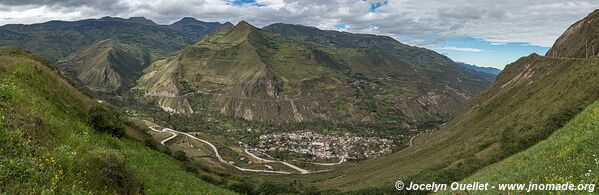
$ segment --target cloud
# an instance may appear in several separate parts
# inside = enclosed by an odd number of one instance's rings
[[[326,29],[335,29],[337,24],[347,25],[346,31],[353,32],[389,35],[399,39],[406,37],[421,38],[442,37],[436,40],[459,37],[472,37],[500,43],[505,42],[525,42],[535,45],[550,46],[559,35],[570,25],[585,16],[595,8],[591,1],[583,0],[547,0],[543,1],[527,0],[479,0],[475,1],[467,0],[432,0],[426,1],[414,0],[263,0],[135,0],[0,0],[0,18],[13,18],[0,21],[0,24],[41,22],[54,19],[67,20],[75,20],[108,15],[122,17],[143,16],[164,24],[173,22],[185,16],[191,16],[205,21],[234,22],[246,20],[255,25],[262,26],[278,22],[308,25]]]
[[[72,9],[75,8],[88,9],[85,11],[94,12],[100,12],[108,14],[114,14],[123,13],[129,10],[131,8],[126,2],[128,1],[118,0],[1,0],[0,5],[7,7],[12,7],[15,9],[38,9],[41,7],[45,7],[52,8],[52,11],[57,12],[64,11],[69,12],[78,11]]]
[[[507,42],[491,42],[488,44],[498,46],[503,45],[507,45]]]
[[[483,52],[484,50],[479,49],[475,48],[459,47],[447,46],[443,46],[445,47],[440,47],[432,48],[430,49],[447,50],[455,51],[472,52]]]

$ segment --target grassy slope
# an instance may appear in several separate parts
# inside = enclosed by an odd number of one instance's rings
[[[484,93],[472,99],[467,107],[471,109],[450,121],[444,129],[435,134],[422,139],[426,143],[413,146],[383,158],[365,161],[357,165],[350,165],[342,170],[311,178],[308,180],[319,180],[317,185],[323,188],[338,188],[344,190],[354,190],[371,186],[379,186],[392,188],[392,183],[398,179],[425,182],[433,181],[441,182],[461,180],[479,169],[525,149],[547,137],[578,113],[599,98],[599,84],[597,80],[599,72],[599,59],[579,60],[549,59],[538,56],[529,56],[509,65],[499,77],[497,83]]]
[[[561,183],[570,182],[576,185],[580,183],[592,183],[596,184],[599,180],[599,102],[596,102],[562,128],[558,130],[547,139],[542,141],[530,148],[526,150],[485,168],[479,171],[475,174],[467,178],[464,182],[471,182],[476,181],[498,183]]]
[[[0,191],[15,193],[42,193],[46,192],[63,193],[69,192],[84,193],[138,193],[143,189],[146,193],[167,194],[214,193],[225,194],[229,192],[201,181],[180,168],[175,160],[162,153],[154,151],[135,141],[125,138],[118,138],[93,130],[88,120],[89,116],[88,109],[98,104],[75,89],[54,70],[30,55],[21,51],[10,49],[0,49],[0,77],[2,81],[0,89],[0,153]]]

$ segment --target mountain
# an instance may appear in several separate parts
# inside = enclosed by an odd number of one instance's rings
[[[299,25],[276,23],[264,27],[263,30],[271,32],[285,36],[295,40],[304,41],[345,48],[363,48],[394,56],[403,61],[426,68],[437,69],[444,69],[443,72],[453,72],[456,66],[473,75],[471,77],[479,79],[484,79],[490,82],[494,81],[496,76],[500,70],[487,69],[469,66],[465,66],[465,64],[455,62],[445,56],[424,48],[406,45],[390,37],[377,35],[363,34],[355,34],[346,32],[342,32],[330,30],[323,30],[313,27]]]
[[[216,22],[203,22],[191,17],[185,17],[180,20],[174,23],[169,25],[169,28],[184,32],[187,34],[195,34],[204,35],[209,33],[217,29],[225,27],[230,27],[234,26],[232,24],[228,22],[223,24]]]
[[[256,28],[243,21],[232,28],[224,29],[206,36],[197,44],[184,48],[175,56],[156,62],[146,69],[135,90],[142,91],[143,96],[153,98],[158,105],[166,111],[185,114],[199,113],[211,113],[254,121],[281,123],[291,123],[311,121],[350,122],[360,123],[379,122],[393,122],[401,124],[406,127],[429,123],[439,124],[446,120],[464,101],[486,87],[490,82],[458,68],[448,62],[439,64],[433,59],[426,65],[414,64],[401,60],[396,56],[365,48],[346,48],[292,39]],[[443,61],[448,59],[439,55],[437,60]],[[432,55],[432,51],[417,49]],[[428,68],[435,65],[436,69]]]
[[[471,72],[471,73],[484,78],[487,80],[494,81],[499,73],[502,71],[500,70],[495,68],[487,67],[479,67],[474,65],[458,62],[456,62],[456,65],[466,71]]]
[[[56,62],[70,55],[102,40],[110,39],[125,44],[142,48],[149,53],[152,60],[160,59],[173,53],[190,44],[196,43],[200,38],[207,33],[227,25],[216,23],[209,23],[198,30],[185,30],[187,25],[159,25],[148,19],[141,17],[134,17],[127,19],[112,17],[105,17],[98,19],[91,19],[76,21],[51,21],[43,23],[30,25],[16,24],[5,25],[0,27],[0,46],[13,45],[28,50],[32,51],[52,62]]]
[[[185,170],[178,161],[161,152],[153,150],[138,142],[152,139],[134,124],[129,122],[108,106],[81,93],[58,71],[41,58],[25,51],[13,48],[1,47],[0,52],[0,142],[0,193],[25,194],[141,194],[149,193],[166,194],[172,193],[183,194],[233,194],[228,191],[201,180]],[[125,138],[125,135],[138,139]]]
[[[357,34],[328,30],[321,30],[317,28],[300,25],[278,23],[264,26],[263,30],[288,37],[295,40],[310,42],[326,45],[331,45],[343,48],[366,48],[384,54],[394,56],[406,62],[423,67],[437,68],[447,66],[451,66],[455,63],[448,58],[433,51],[423,48],[407,45],[387,36],[364,34]]]
[[[335,178],[318,181],[322,188],[337,188],[352,190],[378,185],[394,191],[389,185],[398,180],[420,182],[431,182],[444,183],[461,180],[481,169],[519,152],[525,151],[530,147],[549,137],[561,128],[582,111],[599,99],[599,58],[584,59],[584,52],[576,48],[569,48],[575,51],[563,50],[564,53],[571,53],[571,58],[557,58],[545,57],[535,54],[522,58],[507,66],[498,76],[495,84],[482,93],[470,99],[466,105],[466,109],[458,114],[437,132],[414,137],[412,146],[383,158],[365,161],[361,164],[326,177]],[[525,160],[537,159],[544,162],[530,162],[542,164],[555,157],[555,153],[543,153],[541,158],[534,156]],[[572,146],[578,148],[591,148],[596,146],[587,141],[575,141],[570,144],[587,144],[583,146]],[[581,21],[593,21],[597,19],[595,12]],[[565,34],[574,37],[585,37],[568,30]],[[576,160],[560,158],[568,162],[562,164],[577,164]],[[512,168],[516,165],[502,163],[504,168]],[[581,33],[592,31],[591,29],[578,29]],[[566,170],[559,167],[560,171],[576,172],[580,170]],[[501,177],[511,170],[506,169],[501,172]],[[526,178],[536,178],[536,175],[526,175]],[[540,165],[523,169],[540,168]],[[562,47],[559,43],[552,50]],[[358,175],[350,178],[346,175]],[[563,136],[562,132],[555,136]],[[581,136],[580,140],[588,139]],[[572,156],[568,151],[565,155]],[[596,28],[594,25],[587,28]],[[555,150],[565,149],[560,147]],[[341,175],[346,177],[337,178]]]
[[[545,55],[548,57],[571,58],[583,58],[593,56],[597,56],[599,52],[599,38],[598,40],[599,29],[595,28],[599,23],[596,19],[599,17],[599,10],[595,10],[586,17],[570,26],[556,41],[552,47]]]
[[[575,116],[583,109],[591,104],[599,98],[599,86],[598,82],[599,68],[597,59],[582,60],[578,59],[551,59],[532,54],[509,65],[498,77],[496,83],[485,92],[471,99],[467,105],[468,109],[451,120],[439,132],[429,135],[416,136],[413,146],[382,158],[365,162],[361,165],[338,174],[349,174],[360,175],[360,178],[349,177],[321,182],[323,186],[338,188],[357,189],[369,186],[381,185],[385,182],[392,182],[398,179],[423,182],[447,182],[460,180],[473,173],[477,170],[523,150],[546,138]],[[359,180],[360,184],[347,185]],[[363,179],[377,176],[375,180]]]
[[[474,71],[479,72],[486,73],[494,75],[498,75],[501,71],[501,70],[496,68],[490,67],[482,67],[470,64],[460,62],[456,62],[458,66],[459,66],[465,69]]]
[[[85,86],[93,91],[106,92],[114,92],[120,89],[126,88],[133,84],[139,76],[144,68],[148,66],[151,62],[149,53],[145,52],[140,48],[119,43],[110,39],[106,39],[99,42],[74,54],[59,62],[56,66],[60,69],[66,72],[66,74],[81,81]]]

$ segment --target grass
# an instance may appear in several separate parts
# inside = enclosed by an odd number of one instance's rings
[[[470,109],[455,117],[445,125],[444,129],[434,134],[425,136],[422,140],[427,140],[423,144],[410,147],[382,158],[363,161],[359,163],[343,165],[335,171],[308,177],[290,176],[288,180],[300,180],[306,183],[312,183],[322,189],[338,189],[344,191],[351,191],[374,186],[393,190],[393,183],[398,180],[421,182],[448,182],[461,180],[481,169],[528,148],[546,138],[599,98],[599,85],[597,81],[599,70],[599,59],[595,58],[586,60],[549,59],[538,56],[529,56],[507,66],[498,78],[497,83],[485,92],[471,99],[466,107]]]
[[[0,187],[0,192],[33,194],[46,193],[115,193],[136,194],[140,193],[159,194],[175,193],[180,194],[207,193],[229,194],[230,192],[202,181],[181,168],[178,162],[164,154],[150,149],[142,144],[128,138],[119,138],[96,129],[90,124],[88,110],[93,106],[101,106],[98,102],[75,90],[57,71],[51,68],[28,53],[13,49],[1,48],[0,53],[0,106]]]
[[[477,181],[484,182],[489,182],[493,184],[504,183],[554,183],[559,184],[569,182],[576,185],[581,184],[597,184],[599,180],[599,101],[591,105],[587,109],[572,120],[565,126],[557,131],[547,139],[540,142],[528,149],[487,167],[479,171],[473,175],[465,179],[464,183]]]

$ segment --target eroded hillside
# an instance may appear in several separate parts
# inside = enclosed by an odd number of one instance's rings
[[[429,122],[440,124],[456,111],[458,106],[486,86],[490,82],[461,70],[453,65],[430,65],[412,64],[402,60],[396,56],[379,52],[368,48],[348,48],[298,41],[258,29],[245,22],[241,22],[233,28],[223,30],[209,35],[197,44],[183,49],[178,55],[155,63],[145,71],[136,90],[141,90],[145,96],[154,98],[156,104],[166,111],[184,114],[207,111],[221,115],[234,117],[252,121],[263,121],[282,123],[311,121],[358,122],[395,122],[407,127]],[[197,106],[198,99],[209,99],[209,105]]]
[[[60,61],[56,66],[60,69],[66,72],[66,74],[82,82],[88,88],[94,91],[101,92],[114,92],[120,89],[127,89],[134,84],[144,68],[151,63],[150,55],[141,48],[129,45],[122,44],[111,39],[107,39],[99,42]]]

